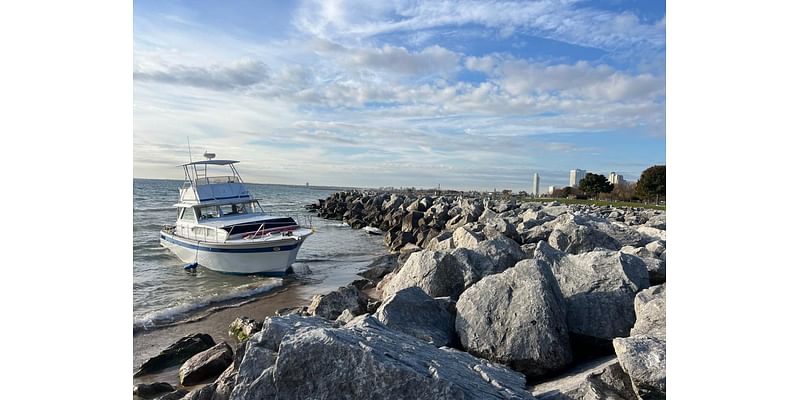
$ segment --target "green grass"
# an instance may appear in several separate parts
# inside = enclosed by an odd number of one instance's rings
[[[586,204],[602,206],[606,206],[608,205],[618,207],[634,207],[651,209],[662,210],[666,210],[666,206],[661,205],[649,204],[634,202],[607,201],[605,200],[591,200],[556,198],[544,198],[522,197],[516,201],[521,202],[531,201],[532,202],[542,202],[557,201],[562,204]]]

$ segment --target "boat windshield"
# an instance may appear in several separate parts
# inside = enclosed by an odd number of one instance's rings
[[[253,212],[253,206],[249,203],[238,203],[236,204],[228,204],[217,206],[208,206],[200,208],[201,219],[217,218],[229,215],[240,214],[248,214]]]

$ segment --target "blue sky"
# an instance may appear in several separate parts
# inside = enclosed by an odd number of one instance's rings
[[[568,184],[568,170],[578,168],[607,175],[612,170],[634,181],[647,166],[666,163],[665,2],[656,1],[275,1],[138,1],[134,2],[133,76],[134,92],[134,177],[181,179],[182,171],[174,167],[187,159],[186,137],[190,137],[196,158],[206,149],[221,157],[242,160],[240,171],[248,182],[361,186],[400,186],[529,190],[534,171],[541,176],[540,190]]]

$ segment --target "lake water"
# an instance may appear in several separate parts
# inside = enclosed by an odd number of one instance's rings
[[[302,245],[293,268],[299,273],[290,278],[226,275],[199,267],[196,273],[189,273],[183,270],[184,263],[159,244],[159,232],[163,225],[175,223],[176,211],[171,205],[178,201],[178,188],[182,185],[182,181],[133,179],[134,206],[133,215],[133,324],[134,332],[180,323],[221,308],[235,306],[288,284],[316,284],[327,281],[335,282],[338,269],[352,271],[354,265],[364,265],[385,252],[381,236],[370,235],[362,230],[354,230],[342,223],[318,218],[304,209],[305,205],[327,197],[337,190],[298,186],[247,184],[252,196],[260,200],[262,206],[267,214],[309,218],[316,232]]]

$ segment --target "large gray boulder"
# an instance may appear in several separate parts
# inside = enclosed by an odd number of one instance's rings
[[[452,237],[453,244],[455,248],[460,248],[475,249],[477,246],[484,238],[469,230],[462,226],[458,228],[453,232]]]
[[[633,400],[637,398],[629,378],[620,366],[616,357],[611,356],[588,362],[574,367],[557,377],[535,385],[532,392],[539,400]]]
[[[570,214],[563,214],[550,224],[553,230],[548,239],[548,243],[554,248],[570,254],[577,254],[591,251],[597,248],[602,248],[612,250],[619,250],[621,246],[618,241],[605,233],[590,226],[579,224],[576,217]]]
[[[506,364],[530,377],[543,375],[562,368],[572,361],[564,305],[557,284],[549,270],[529,260],[524,260],[504,272],[486,277],[469,288],[460,297],[456,306],[456,330],[464,348],[480,357]]]
[[[474,250],[477,253],[484,255],[492,261],[494,268],[488,273],[499,273],[513,266],[522,259],[526,258],[526,254],[521,248],[519,244],[512,240],[504,236],[500,236],[493,239],[480,242]],[[482,276],[488,275],[484,272]]]
[[[666,283],[644,290],[637,295],[635,301],[636,323],[630,333],[630,337],[614,339],[613,345],[621,366],[626,373],[630,376],[636,391],[642,399],[666,399]]]
[[[552,270],[567,306],[567,320],[570,333],[598,339],[609,340],[615,337],[626,336],[635,322],[635,316],[633,304],[636,293],[649,286],[649,281],[647,269],[643,262],[637,257],[615,251],[600,250],[576,255],[567,254],[551,247],[546,242],[540,242],[537,246],[533,259]]]
[[[202,333],[197,333],[183,337],[163,350],[156,356],[149,359],[142,364],[139,369],[133,376],[136,377],[159,371],[168,367],[179,365],[193,356],[214,346],[215,342],[210,335]]]
[[[355,315],[359,315],[366,312],[368,297],[352,285],[340,287],[336,290],[324,295],[315,295],[312,299],[307,311],[311,315],[334,320],[346,309]]]
[[[208,379],[219,376],[233,361],[233,352],[230,346],[226,342],[221,342],[213,347],[192,357],[182,364],[179,370],[179,378],[181,385],[187,386],[194,385]]]
[[[613,346],[623,370],[628,374],[639,397],[646,400],[655,399],[666,399],[666,341],[659,338],[641,335],[630,337],[613,339]]]
[[[465,282],[471,282],[474,272],[467,269],[468,267],[458,261],[454,256],[447,252],[439,251],[422,250],[411,254],[403,266],[383,289],[383,299],[387,298],[400,290],[414,286],[418,286],[431,297],[441,297],[445,296],[457,298],[465,288]]]
[[[483,232],[487,239],[493,239],[500,236],[504,236],[518,243],[522,243],[522,240],[514,225],[502,218],[490,218],[485,223],[485,227],[483,228]]]
[[[433,299],[418,287],[411,287],[399,291],[387,298],[377,310],[373,316],[389,328],[415,337],[430,343],[437,347],[446,346],[453,346],[456,342],[454,326],[454,313],[449,310],[447,303]]]
[[[526,390],[524,376],[499,365],[472,356],[466,353],[446,348],[439,348],[408,335],[389,329],[371,316],[363,315],[355,319],[343,328],[317,327],[285,331],[273,365],[262,365],[263,372],[256,381],[239,384],[233,390],[231,400],[278,398],[350,399],[375,398],[410,399],[534,399]],[[294,325],[295,323],[277,323],[278,326]],[[264,332],[273,324],[265,322]],[[242,366],[248,359],[245,354]]]
[[[666,282],[664,284],[648,288],[638,293],[635,298],[634,306],[636,317],[636,322],[630,333],[630,336],[645,335],[666,339]]]

